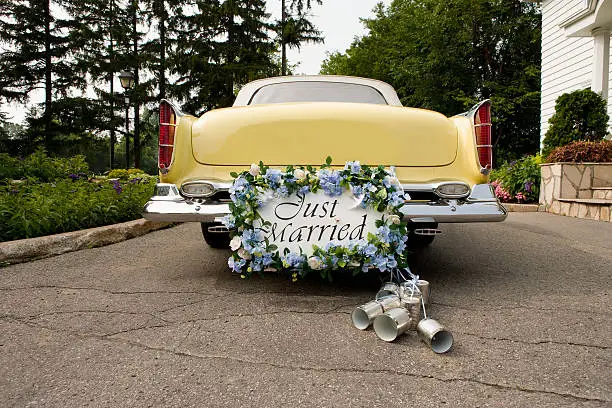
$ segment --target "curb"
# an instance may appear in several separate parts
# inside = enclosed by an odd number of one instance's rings
[[[173,223],[159,222],[154,222],[143,219],[139,219],[122,223],[82,230],[40,237],[4,242],[0,243],[0,266],[25,262],[37,259],[45,258],[83,249],[104,246],[123,241],[143,235],[153,231],[169,227]]]
[[[506,208],[508,212],[536,212],[540,211],[539,207],[541,206],[538,204],[526,204],[506,203],[502,203],[502,205]]]

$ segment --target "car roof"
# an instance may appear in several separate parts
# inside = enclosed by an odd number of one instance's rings
[[[398,96],[393,87],[385,82],[373,79],[348,76],[324,75],[298,75],[294,76],[284,76],[262,79],[251,82],[242,87],[237,96],[233,106],[247,106],[251,100],[256,91],[263,87],[271,84],[297,82],[334,82],[356,84],[369,86],[380,92],[389,105],[396,106],[402,106]]]

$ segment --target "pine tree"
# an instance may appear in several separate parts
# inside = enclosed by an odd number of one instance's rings
[[[184,102],[183,107],[187,110],[198,114],[214,108],[230,106],[233,102],[236,88],[252,80],[277,74],[278,70],[273,60],[276,48],[270,36],[272,28],[268,22],[269,15],[265,13],[265,0],[226,0],[221,3],[216,0],[195,0],[197,11],[193,14],[184,16],[178,29],[177,48],[172,58],[178,79],[172,87],[172,93]]]
[[[62,15],[60,6],[50,0],[15,0],[3,5],[0,23],[0,37],[6,46],[2,53],[1,65],[11,67],[4,80],[8,83],[3,84],[4,94],[29,96],[35,89],[43,88],[45,94],[41,124],[45,149],[52,151],[55,130],[53,124],[53,107],[54,97],[58,95],[67,96],[70,88],[83,86],[85,79],[76,75],[70,57],[73,51],[68,33],[72,26],[72,21],[55,16]]]
[[[109,156],[110,168],[115,167],[115,159],[116,129],[121,125],[122,121],[120,117],[116,115],[117,101],[115,82],[116,75],[126,64],[126,55],[129,50],[125,47],[129,34],[128,16],[124,5],[116,0],[71,0],[64,3],[67,10],[75,22],[74,27],[70,35],[77,48],[76,59],[78,72],[82,75],[87,75],[92,81],[88,84],[94,87],[99,99],[106,108],[107,116],[101,130],[108,131],[110,137],[109,144]]]
[[[282,63],[281,70],[281,75],[287,75],[287,64],[286,47],[300,49],[302,43],[322,43],[324,40],[321,33],[307,17],[312,5],[313,0],[293,0],[289,2],[289,6],[287,8],[287,0],[281,0],[281,20],[276,22],[276,26],[277,36],[281,45],[281,59]],[[315,0],[317,4],[322,4],[322,0]]]

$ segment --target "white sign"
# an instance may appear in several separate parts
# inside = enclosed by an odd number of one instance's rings
[[[372,208],[363,209],[359,200],[348,193],[335,197],[329,197],[323,192],[305,194],[297,193],[285,198],[272,198],[263,205],[258,211],[265,221],[269,221],[272,225],[262,228],[264,235],[270,243],[278,246],[278,252],[282,255],[286,247],[293,253],[299,253],[301,249],[305,255],[311,255],[313,252],[312,245],[323,247],[328,243],[333,242],[346,247],[351,240],[367,239],[369,232],[376,233],[375,221],[381,218],[381,214]]]

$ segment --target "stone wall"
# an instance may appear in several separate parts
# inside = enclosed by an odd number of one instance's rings
[[[605,221],[611,221],[612,199],[612,163],[550,163],[541,165],[541,173],[540,204],[549,212],[561,215]]]

